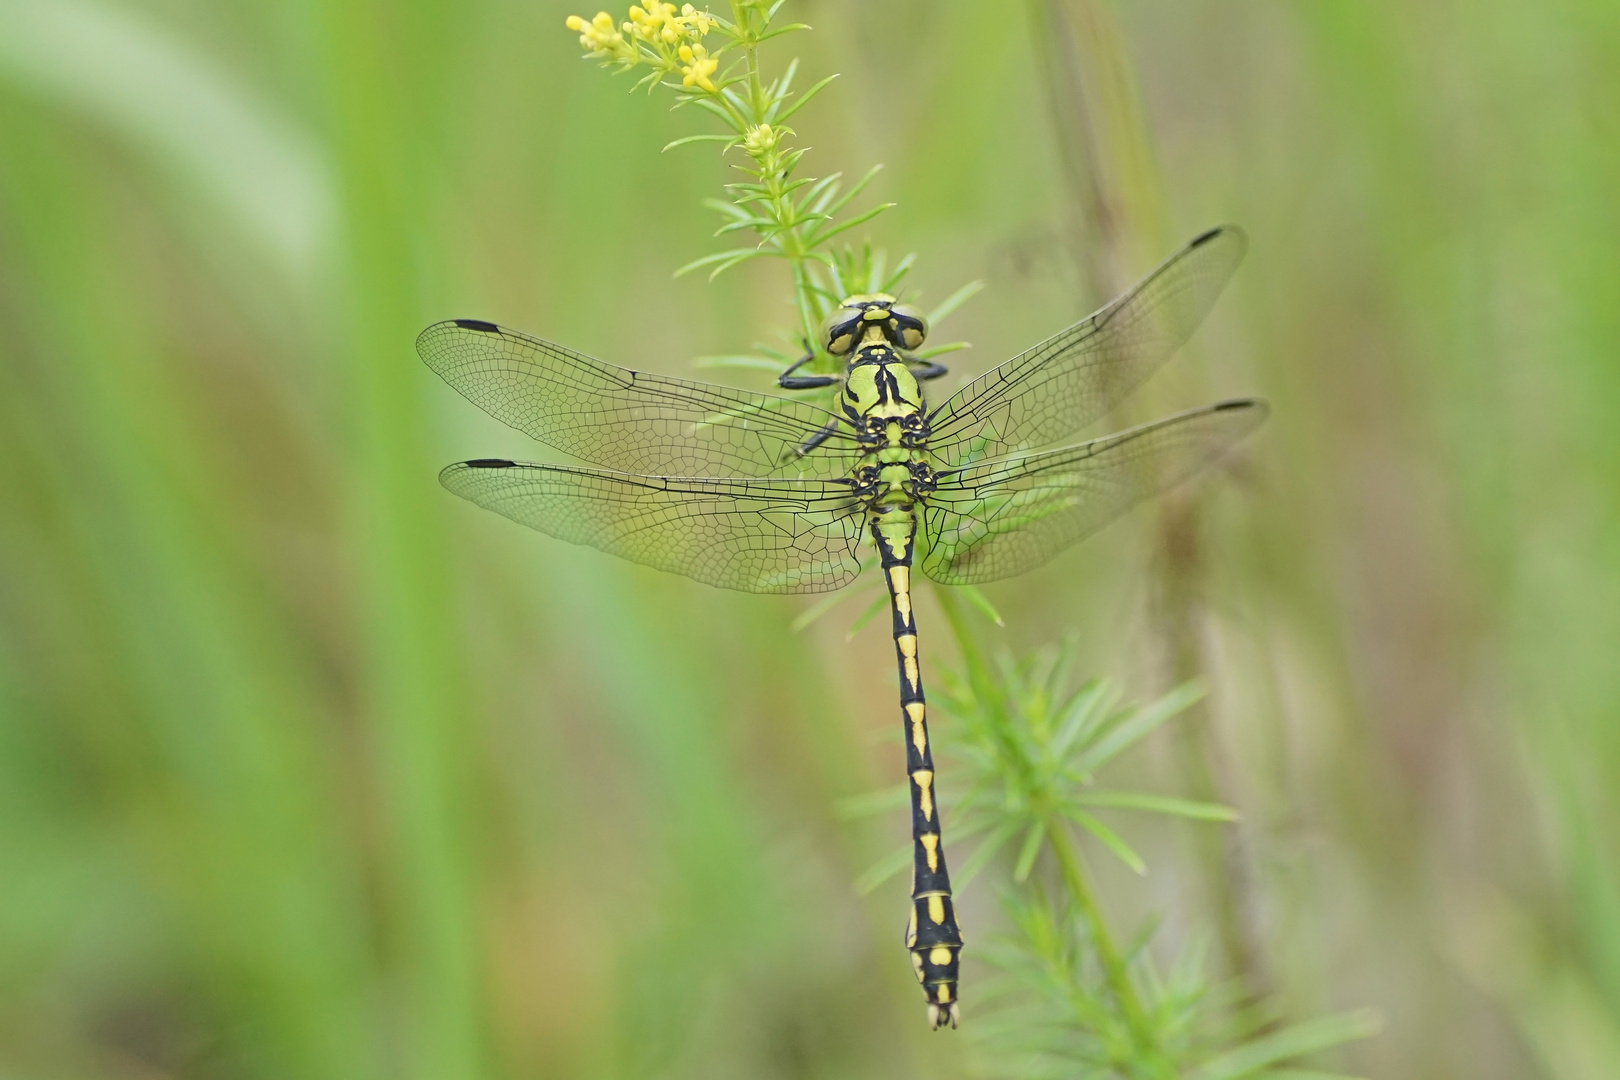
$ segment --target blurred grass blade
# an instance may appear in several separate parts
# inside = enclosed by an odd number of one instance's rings
[[[977,279],[967,283],[958,289],[928,313],[927,320],[930,327],[936,327],[946,318],[988,285],[984,279]]]
[[[1075,800],[1085,805],[1139,810],[1199,820],[1219,822],[1234,822],[1239,820],[1238,812],[1233,808],[1219,804],[1139,793],[1108,791],[1087,791],[1074,796]]]
[[[882,591],[874,600],[869,607],[858,616],[846,631],[846,640],[851,640],[880,612],[889,607],[890,599],[886,591]]]
[[[1383,1029],[1383,1021],[1375,1010],[1363,1009],[1306,1021],[1272,1033],[1207,1062],[1193,1072],[1191,1080],[1235,1080],[1252,1075],[1270,1066],[1374,1035]]]
[[[1141,858],[1117,833],[1091,814],[1074,808],[1065,808],[1063,814],[1090,833],[1111,850],[1132,870],[1139,875],[1145,875],[1147,871],[1146,864]]]
[[[891,788],[838,800],[836,804],[837,812],[841,818],[851,819],[896,811],[909,807],[909,782]]]
[[[860,895],[867,895],[912,864],[913,856],[913,845],[909,843],[904,847],[895,851],[873,866],[857,878],[854,884],[855,891]]]
[[[150,19],[121,7],[85,0],[0,0],[0,76],[34,95],[61,102],[145,149],[159,165],[178,168],[185,179],[232,215],[287,271],[301,274],[313,271],[330,240],[336,204],[329,167],[314,138],[221,66]]]
[[[1013,881],[1020,883],[1026,880],[1033,868],[1045,837],[1047,825],[1045,819],[1038,819],[1030,824],[1020,851],[1013,873]]]
[[[955,586],[972,606],[998,627],[1005,627],[1006,624],[999,612],[979,589],[971,585]]]
[[[790,625],[790,630],[795,633],[800,633],[845,601],[883,587],[878,584],[873,584],[865,588],[839,590],[818,601],[795,618]]]
[[[1093,774],[1102,766],[1170,719],[1181,713],[1201,699],[1207,691],[1200,681],[1194,680],[1172,691],[1157,701],[1133,712],[1115,726],[1107,731],[1075,761],[1075,768],[1084,774]]]

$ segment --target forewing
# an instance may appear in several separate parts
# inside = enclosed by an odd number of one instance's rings
[[[442,471],[440,480],[452,493],[561,540],[591,546],[643,565],[681,574],[718,587],[758,593],[812,593],[836,590],[855,578],[860,568],[856,555],[865,517],[849,482],[790,479],[741,480],[652,477],[590,469],[486,460],[455,464]]]
[[[852,432],[829,412],[801,401],[621,368],[519,332],[474,320],[452,320],[431,325],[418,337],[417,350],[426,364],[466,397],[499,420],[567,454],[602,467],[636,473],[689,476],[803,476],[828,478],[846,473],[855,447]],[[832,424],[832,433],[803,458],[797,450]]]
[[[1096,313],[970,382],[930,415],[930,448],[944,464],[958,466],[1048,444],[1067,436],[1095,420],[1146,379],[1189,338],[1207,314],[1243,256],[1247,243],[1240,229],[1225,226],[1199,236],[1132,289]]]
[[[944,471],[923,509],[924,547],[922,571],[945,585],[976,584],[1024,573],[1043,564],[1074,543],[1095,532],[1138,503],[1170,487],[1215,461],[1265,419],[1267,406],[1255,400],[1236,400],[1181,414],[1075,446]]]

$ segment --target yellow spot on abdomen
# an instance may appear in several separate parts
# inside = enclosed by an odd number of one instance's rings
[[[911,599],[909,595],[909,566],[894,566],[888,570],[895,606],[907,626],[911,625]]]
[[[943,899],[940,895],[934,895],[929,897],[929,916],[932,922],[938,925],[942,925],[945,917]]]
[[[917,662],[915,657],[908,656],[903,659],[906,680],[914,692],[919,686],[919,675]]]
[[[919,838],[924,847],[927,863],[930,871],[938,871],[938,850],[940,837],[936,832],[931,834],[922,834]]]
[[[912,740],[918,754],[922,756],[926,751],[927,745],[926,732],[924,724],[925,716],[925,704],[920,701],[907,703],[904,707],[912,726]]]
[[[895,638],[898,649],[903,657],[912,658],[916,657],[917,641],[915,634],[905,634]]]
[[[952,996],[951,987],[949,983],[942,983],[937,988],[937,999],[939,1004],[949,1004]]]
[[[911,955],[917,979],[921,983],[925,980],[925,974],[922,956],[917,952],[913,952]]]
[[[933,808],[933,799],[931,791],[931,786],[934,774],[931,770],[919,769],[911,777],[919,789],[919,804],[926,821],[931,821]]]
[[[918,924],[916,906],[912,904],[906,935],[906,944],[908,948],[914,946],[916,941]]]
[[[928,959],[930,963],[940,966],[949,964],[952,958],[952,952],[948,947],[940,946],[936,946],[930,951]]]

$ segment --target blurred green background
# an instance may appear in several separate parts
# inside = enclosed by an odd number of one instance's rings
[[[858,827],[837,819],[834,801],[898,780],[891,660],[882,626],[844,638],[854,604],[797,635],[788,626],[808,601],[725,594],[531,534],[439,490],[435,470],[460,457],[549,457],[435,380],[412,353],[415,332],[443,316],[490,318],[628,365],[689,374],[693,356],[739,351],[791,318],[781,268],[753,266],[712,286],[670,271],[713,247],[701,200],[732,175],[709,147],[658,148],[706,124],[584,64],[551,0],[0,0],[0,747],[0,1077],[955,1077],[974,1067],[960,1034],[930,1036],[900,942],[904,882],[858,899],[848,883],[905,835],[901,815]],[[1219,853],[1230,879],[1200,873],[1196,830],[1128,828],[1150,856],[1150,876],[1108,875],[1106,906],[1127,927],[1157,912],[1170,942],[1228,923],[1290,1015],[1376,1006],[1387,1030],[1344,1051],[1338,1067],[1374,1077],[1620,1077],[1620,13],[1613,1],[1122,0],[1113,6],[1162,179],[1162,235],[1136,236],[1130,278],[1209,224],[1237,221],[1253,252],[1203,333],[1121,420],[1243,392],[1269,397],[1274,418],[1202,495],[1196,575],[1174,579],[1159,511],[1144,511],[1035,574],[987,589],[1009,626],[982,625],[986,647],[1022,651],[1077,630],[1088,666],[1142,697],[1165,688],[1189,646],[1215,689],[1199,734],[1215,793],[1244,812]],[[977,276],[991,284],[948,328],[976,343],[954,366],[977,373],[1080,316],[1101,300],[1076,253],[1076,200],[1041,6],[916,0],[806,0],[785,11],[815,25],[766,57],[844,76],[796,120],[811,175],[887,162],[875,194],[901,203],[868,231],[896,254],[916,248],[925,304]],[[1131,767],[1167,793],[1191,783],[1168,733]],[[975,940],[996,924],[989,884],[964,897],[971,1027]],[[930,665],[953,662],[936,608],[920,600]],[[1167,645],[1165,594],[1176,592],[1181,646]]]

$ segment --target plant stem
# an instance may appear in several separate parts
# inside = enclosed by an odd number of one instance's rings
[[[1063,879],[1088,926],[1104,975],[1119,1011],[1131,1033],[1139,1059],[1146,1063],[1155,1075],[1173,1079],[1175,1074],[1162,1052],[1129,974],[1128,968],[1109,932],[1082,870],[1079,856],[1065,823],[1048,821],[1046,833],[1062,872]]]

